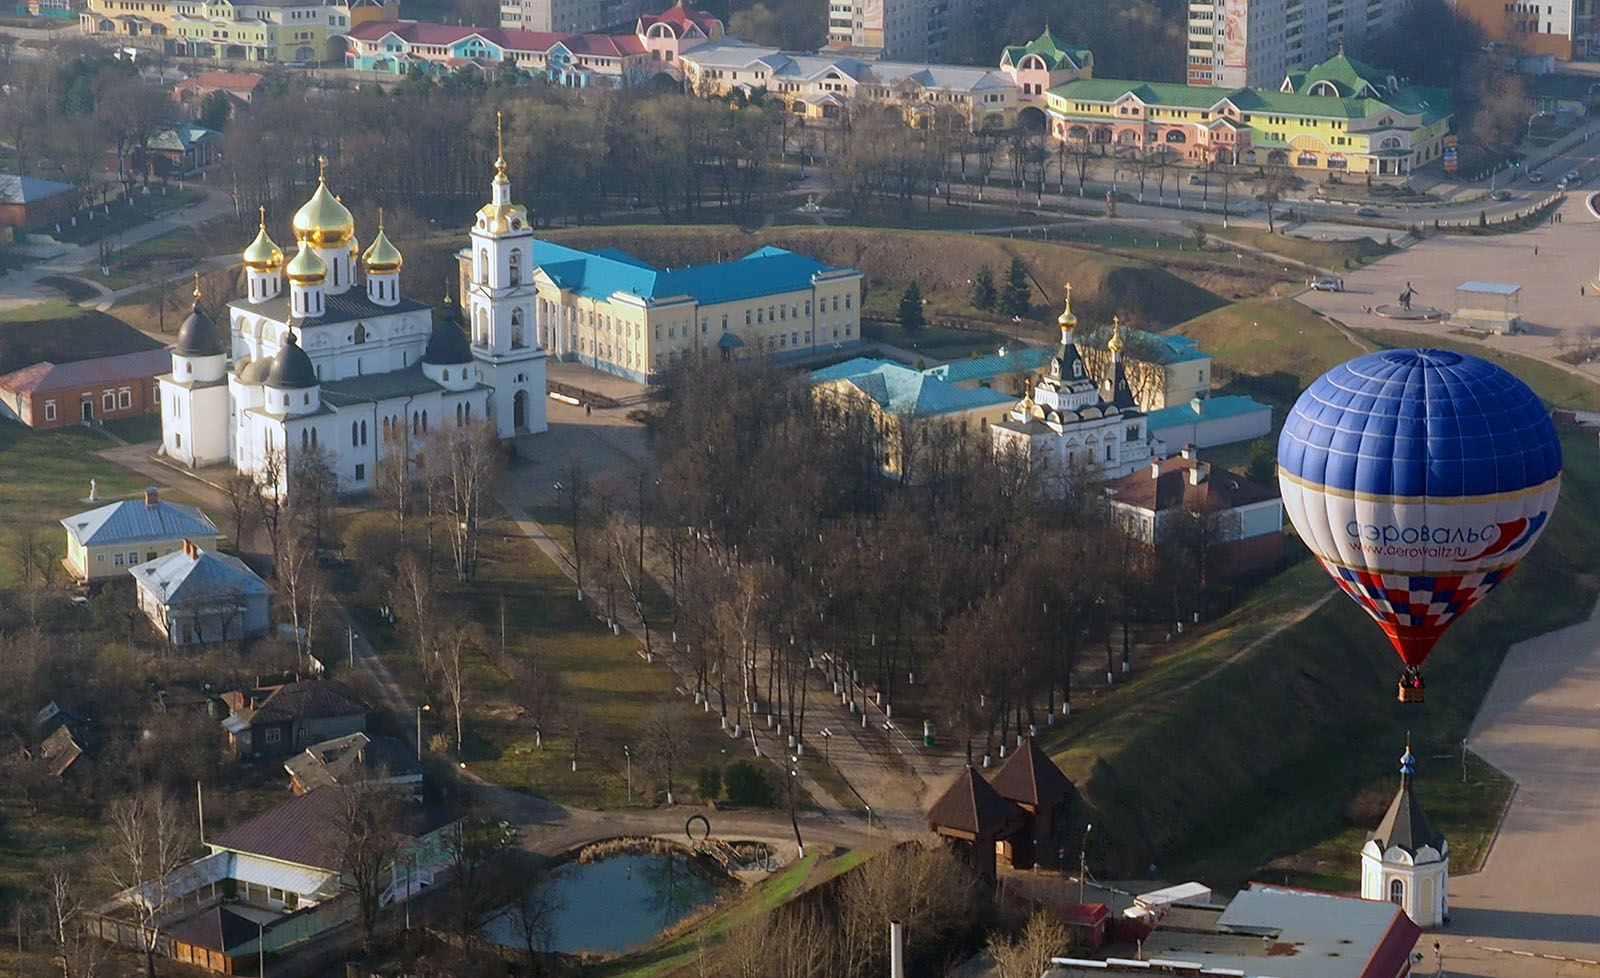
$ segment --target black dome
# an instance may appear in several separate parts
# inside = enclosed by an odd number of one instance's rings
[[[274,358],[265,380],[265,386],[281,389],[299,389],[316,387],[319,382],[310,358],[298,345],[295,335],[291,332],[285,337],[284,344]]]
[[[213,321],[197,301],[194,305],[192,311],[182,324],[179,330],[174,352],[182,356],[195,357],[203,357],[223,354],[225,350],[220,333]]]
[[[422,358],[424,363],[436,365],[449,365],[470,363],[473,359],[468,338],[461,325],[453,305],[447,305],[444,313],[440,315],[433,329]]]

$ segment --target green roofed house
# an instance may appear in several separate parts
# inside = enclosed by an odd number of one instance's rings
[[[1018,122],[1039,129],[1045,125],[1044,105],[1046,92],[1071,80],[1089,78],[1093,76],[1093,54],[1086,46],[1062,42],[1054,36],[1047,25],[1043,33],[1026,44],[1008,46],[1002,50],[999,68],[1016,84],[1018,92]]]
[[[1048,91],[1047,100],[1052,136],[1065,142],[1109,146],[1134,152],[1160,152],[1172,161],[1202,164],[1208,161],[1388,175],[1404,175],[1441,157],[1454,106],[1447,90],[1406,84],[1389,73],[1340,54],[1302,72],[1290,73],[1277,91],[1257,88],[1222,88],[1112,79],[1075,79]]]
[[[811,377],[818,395],[833,398],[837,404],[863,409],[877,435],[884,474],[908,482],[917,480],[921,433],[939,425],[982,432],[1003,418],[1016,399],[1010,395],[982,387],[965,388],[891,361],[860,357],[812,372]]]

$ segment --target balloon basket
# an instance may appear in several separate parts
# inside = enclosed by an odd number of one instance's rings
[[[1397,700],[1402,703],[1425,703],[1425,688],[1420,675],[1405,675],[1397,682]]]

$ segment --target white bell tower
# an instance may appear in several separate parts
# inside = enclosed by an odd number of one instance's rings
[[[1415,761],[1408,745],[1400,760],[1401,779],[1398,791],[1380,824],[1361,849],[1362,898],[1391,902],[1401,907],[1416,925],[1423,928],[1438,927],[1448,919],[1448,842],[1432,826],[1411,786]]]
[[[483,383],[494,389],[490,396],[491,416],[500,437],[546,431],[546,351],[539,346],[534,320],[537,294],[532,281],[534,238],[525,208],[512,202],[504,155],[501,116],[497,112],[497,154],[491,201],[477,211],[471,234],[470,284],[464,297],[473,357]]]

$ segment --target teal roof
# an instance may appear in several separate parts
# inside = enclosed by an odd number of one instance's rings
[[[150,139],[150,148],[154,150],[169,151],[187,151],[203,140],[220,136],[219,131],[196,125],[182,125],[161,130]]]
[[[1271,412],[1270,406],[1243,395],[1221,395],[1203,399],[1198,398],[1151,412],[1147,416],[1148,429],[1152,432],[1207,421],[1261,412]]]
[[[1067,67],[1084,67],[1092,62],[1092,54],[1089,48],[1081,45],[1063,44],[1053,37],[1047,25],[1044,32],[1036,38],[1024,45],[1007,46],[1002,52],[1002,64],[1015,64],[1028,54],[1037,54],[1044,58],[1050,70],[1062,68],[1065,61]]]
[[[955,361],[930,368],[923,373],[949,383],[957,384],[977,380],[981,381],[990,380],[1010,374],[1031,372],[1043,369],[1050,361],[1055,351],[1049,347],[1033,347],[1004,354]]]
[[[1365,119],[1390,109],[1408,114],[1421,114],[1427,122],[1451,113],[1453,104],[1445,90],[1409,86],[1385,95],[1383,99],[1318,96],[1244,88],[1228,90],[1214,87],[1100,78],[1072,80],[1051,89],[1049,95],[1062,100],[1110,104],[1130,95],[1149,105],[1173,108],[1213,110],[1226,101],[1244,113],[1266,113],[1319,118]]]
[[[919,418],[981,409],[1014,402],[1015,398],[986,388],[966,389],[896,363],[868,358],[856,358],[812,373],[814,382],[844,381],[874,400],[887,412],[905,418]]]
[[[143,542],[187,539],[198,540],[214,540],[221,534],[218,529],[199,509],[158,499],[153,506],[147,504],[144,496],[108,504],[59,521],[80,545],[97,547]]]
[[[705,305],[810,289],[817,275],[841,271],[859,274],[852,269],[831,266],[779,248],[765,247],[735,261],[664,271],[615,247],[589,252],[535,239],[531,264],[542,270],[559,286],[589,298],[606,299],[617,293],[634,295],[647,302],[688,296]]]

